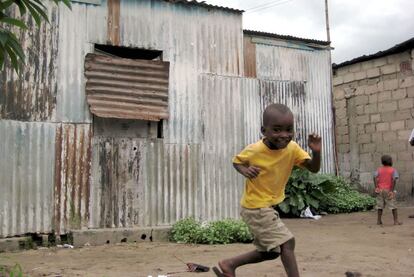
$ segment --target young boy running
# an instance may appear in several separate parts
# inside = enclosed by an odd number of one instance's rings
[[[254,237],[253,243],[257,249],[241,255],[218,262],[219,268],[213,267],[215,274],[220,277],[234,277],[236,269],[240,266],[275,259],[280,255],[285,269],[289,277],[300,276],[294,253],[295,243],[293,235],[283,223],[274,207],[285,199],[285,187],[292,170],[295,165],[306,168],[312,172],[319,172],[320,166],[321,138],[315,134],[310,134],[308,144],[312,152],[312,159],[298,144],[293,141],[294,120],[292,112],[287,106],[280,104],[270,104],[263,113],[263,125],[261,129],[264,138],[256,143],[249,145],[240,153],[234,157],[233,164],[236,170],[246,178],[245,188],[241,201],[241,216],[248,226]]]
[[[383,155],[381,158],[381,162],[383,166],[378,168],[374,173],[374,178],[375,192],[377,195],[377,208],[378,212],[377,223],[378,225],[382,225],[382,218],[383,210],[387,205],[392,211],[394,221],[394,225],[399,225],[403,224],[398,221],[398,215],[396,206],[395,201],[395,194],[394,190],[399,177],[398,173],[396,169],[392,167],[392,160],[391,156],[387,155]]]

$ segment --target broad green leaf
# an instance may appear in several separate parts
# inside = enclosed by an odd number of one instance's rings
[[[297,216],[301,215],[300,214],[300,211],[296,208],[298,207],[292,206],[291,209],[292,214],[293,214]]]
[[[0,21],[4,23],[13,25],[23,29],[27,29],[27,27],[25,23],[20,20],[8,17],[4,18],[3,17]]]
[[[20,67],[21,67],[16,55],[13,51],[12,48],[7,45],[6,45],[5,49],[10,59],[12,66],[18,74],[20,71]]]
[[[310,193],[310,195],[317,199],[319,199],[319,200],[325,197],[325,196],[321,191],[317,190],[312,190]]]
[[[0,10],[5,10],[11,6],[13,4],[14,4],[15,1],[11,0],[7,0],[9,1],[0,2]]]
[[[290,195],[289,204],[294,207],[297,207],[299,203],[299,202],[298,198],[296,194],[292,194],[294,195]]]
[[[0,31],[0,45],[4,46],[6,45],[9,38],[8,34],[5,32],[1,30]]]
[[[285,213],[288,214],[290,212],[290,208],[289,204],[287,204],[286,198],[285,201],[279,204],[278,203],[278,207]]]
[[[41,22],[41,15],[39,15],[37,11],[32,7],[29,5],[28,4],[27,8],[30,12],[31,15],[35,21],[38,26],[40,26]]]
[[[306,203],[316,209],[320,208],[319,207],[319,201],[315,199],[314,199],[310,196],[309,195],[305,195],[305,197]]]
[[[28,6],[28,8],[31,7],[46,21],[49,23],[49,20],[47,14],[45,12],[46,8],[42,3],[38,4],[32,2],[31,5]],[[35,2],[39,2],[37,1],[35,0]]]
[[[18,41],[13,38],[9,39],[9,44],[12,48],[15,53],[16,53],[21,60],[24,60],[25,56],[22,48]]]
[[[327,181],[325,182],[324,182],[320,184],[319,183],[319,187],[321,187],[323,191],[323,192],[327,193],[331,193],[335,191],[336,187],[334,183]]]
[[[18,5],[20,14],[23,15],[25,14],[27,10],[26,11],[26,7],[25,4],[21,1],[17,0],[14,2]]]
[[[305,207],[304,199],[302,195],[300,194],[298,194],[297,197],[298,201],[298,205],[297,206],[298,210],[300,210],[300,211],[304,209]]]

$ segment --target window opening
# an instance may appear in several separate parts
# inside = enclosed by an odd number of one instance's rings
[[[95,44],[95,53],[113,57],[118,57],[131,59],[154,60],[162,60],[162,51],[156,50],[152,50],[136,48],[133,48],[118,46]]]

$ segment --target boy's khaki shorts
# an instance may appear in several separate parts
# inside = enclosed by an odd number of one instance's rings
[[[242,207],[241,214],[242,219],[246,222],[254,238],[253,244],[254,244],[259,252],[276,252],[280,253],[280,248],[279,246],[293,238],[293,235],[283,223],[280,218],[278,212],[271,207],[267,208],[247,209]]]
[[[389,191],[385,190],[381,190],[377,195],[376,199],[377,203],[377,209],[384,209],[387,205],[390,210],[396,209],[395,197],[389,197],[388,195]]]

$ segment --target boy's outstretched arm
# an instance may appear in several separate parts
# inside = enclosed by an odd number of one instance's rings
[[[321,138],[318,134],[313,133],[309,135],[308,141],[308,145],[311,150],[312,150],[312,159],[305,160],[302,165],[307,169],[312,172],[314,173],[318,172],[320,168],[321,158],[321,150],[322,146],[321,142]]]
[[[257,177],[260,172],[260,168],[254,166],[250,166],[242,164],[233,163],[234,168],[241,174],[247,178],[252,179],[256,177]]]

